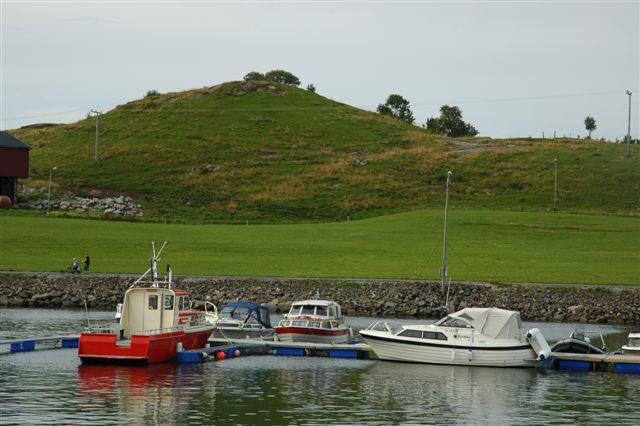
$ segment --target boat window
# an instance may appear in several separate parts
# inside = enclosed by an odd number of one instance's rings
[[[331,317],[335,317],[334,308],[332,307],[328,307],[328,316]]]
[[[322,328],[329,329],[331,328],[331,324],[330,321],[324,321],[322,324]]]
[[[306,321],[302,321],[298,320],[296,321],[292,321],[292,325],[295,326],[302,327],[306,326]]]
[[[158,296],[156,295],[149,295],[148,300],[148,309],[151,310],[157,310],[158,308]]]
[[[303,305],[302,308],[301,315],[313,315],[315,306]]]
[[[177,309],[179,310],[183,310],[183,299],[182,297],[178,297],[177,300]]]
[[[284,320],[283,319],[280,323],[281,326],[286,327],[290,325],[290,321]]]
[[[204,317],[200,315],[192,315],[190,319],[190,326],[194,326],[201,325],[202,321],[200,320],[204,319]]]
[[[168,310],[172,310],[173,308],[174,300],[174,296],[172,295],[165,295],[164,298],[164,309]]]
[[[417,330],[406,329],[399,333],[400,336],[407,337],[422,338],[422,332],[418,330]]]
[[[320,328],[320,322],[316,321],[309,321],[308,323],[308,327],[313,328]]]
[[[628,346],[633,347],[640,347],[640,338],[630,338],[628,344]]]
[[[327,310],[325,306],[316,306],[316,315],[321,316],[326,316],[327,314]]]
[[[289,313],[293,315],[297,315],[299,314],[301,309],[301,305],[293,305]]]
[[[448,316],[440,320],[435,323],[436,326],[450,327],[461,328],[473,328],[472,326],[465,321],[464,320]]]
[[[421,336],[425,339],[440,340],[447,340],[447,338],[445,334],[438,332],[423,331],[423,336]]]

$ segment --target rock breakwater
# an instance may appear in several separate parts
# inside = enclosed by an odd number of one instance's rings
[[[287,279],[189,277],[175,279],[176,286],[190,291],[194,300],[210,301],[219,306],[234,300],[244,300],[267,304],[276,312],[286,311],[292,301],[318,297],[338,301],[346,314],[377,317],[398,317],[431,318],[440,317],[444,312],[439,283],[422,281]],[[520,311],[523,320],[535,321],[598,323],[640,325],[640,288],[534,285],[493,285],[481,283],[453,283],[449,292],[449,311],[471,306],[482,307],[494,306]],[[115,305],[121,301],[125,291],[134,281],[133,277],[125,276],[52,274],[2,273],[0,277],[0,306],[63,308],[83,308],[85,299],[89,308],[115,310]]]

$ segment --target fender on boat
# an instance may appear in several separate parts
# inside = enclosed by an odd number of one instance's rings
[[[551,350],[546,340],[541,331],[537,328],[533,328],[527,332],[527,339],[538,356],[539,359],[542,360],[546,359],[550,355]]]

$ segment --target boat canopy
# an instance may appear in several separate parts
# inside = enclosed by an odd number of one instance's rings
[[[498,339],[521,339],[522,325],[519,312],[506,310],[498,308],[466,308],[448,315],[451,317],[463,319],[470,323],[476,330],[485,335]]]
[[[220,312],[220,317],[225,317],[242,320],[247,323],[251,318],[266,328],[271,328],[269,312],[268,307],[264,305],[237,301],[239,302],[232,302],[224,306]]]

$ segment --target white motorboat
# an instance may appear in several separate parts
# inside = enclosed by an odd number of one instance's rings
[[[332,301],[320,300],[307,300],[293,303],[289,313],[285,314],[283,318],[275,328],[278,341],[289,342],[337,343],[347,343],[353,336],[352,330],[346,323],[345,319],[342,315],[340,305]]]
[[[640,355],[640,331],[630,333],[628,337],[628,341],[627,345],[622,346],[622,352],[625,354],[631,354]]]
[[[271,325],[268,306],[246,302],[238,301],[232,302],[224,306],[217,315],[216,322],[216,328],[213,334],[213,338],[233,340],[247,339],[272,340],[275,338],[275,332]]]
[[[375,353],[382,360],[437,364],[502,367],[534,367],[538,357],[523,333],[519,312],[495,308],[466,308],[450,314],[433,324],[426,325],[406,324],[393,331],[387,323],[379,322],[375,323],[365,330],[361,330],[360,334]],[[378,329],[382,324],[383,330]]]

